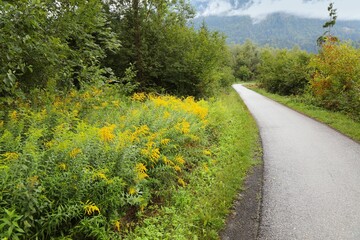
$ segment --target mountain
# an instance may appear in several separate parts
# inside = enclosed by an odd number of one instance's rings
[[[258,7],[261,1],[249,0],[214,0],[210,1],[200,0],[193,0],[192,3],[197,10],[197,16],[192,22],[196,28],[200,27],[204,21],[209,30],[223,32],[227,37],[228,43],[242,43],[248,39],[260,45],[267,45],[279,48],[290,48],[297,46],[310,52],[317,52],[316,39],[326,31],[321,27],[328,19],[321,18],[301,16],[301,14],[294,14],[283,12],[270,12],[265,16],[259,17],[242,14],[233,14],[248,9],[253,9],[256,4]],[[332,34],[338,37],[342,40],[351,40],[355,45],[360,45],[360,20],[338,20],[332,30]],[[314,0],[302,0],[303,4],[308,4]]]

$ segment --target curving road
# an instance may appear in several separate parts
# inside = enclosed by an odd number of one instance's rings
[[[258,233],[258,240],[290,240],[295,239],[308,240],[360,240],[360,145],[332,129],[320,123],[256,93],[240,85],[236,84],[234,88],[240,95],[258,123],[262,140],[264,152],[264,179],[260,226]]]

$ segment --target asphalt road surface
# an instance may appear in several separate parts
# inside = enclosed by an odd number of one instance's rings
[[[236,84],[234,88],[240,95],[258,123],[262,140],[264,153],[264,175],[263,196],[260,213],[260,225],[257,236],[261,240],[287,240],[298,239],[305,240],[309,239],[332,240],[360,240],[360,144],[346,137],[325,125],[320,123],[241,86]]]

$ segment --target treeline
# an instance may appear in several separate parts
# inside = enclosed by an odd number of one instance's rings
[[[104,1],[94,0],[81,1],[77,0],[22,0],[20,1],[1,1],[0,6],[1,21],[0,44],[0,78],[2,82],[0,89],[0,96],[21,95],[35,89],[43,89],[62,91],[74,88],[80,89],[86,84],[116,83],[121,85],[123,90],[132,91],[155,91],[181,95],[190,95],[202,97],[232,80],[231,70],[227,67],[229,57],[224,36],[210,32],[204,27],[198,30],[187,26],[187,21],[195,15],[187,1],[139,0],[108,0]]]
[[[267,16],[267,18],[261,21],[255,21],[249,16],[209,16],[202,18],[198,18],[194,19],[195,25],[200,26],[203,21],[207,23],[210,30],[215,30],[223,32],[227,37],[227,43],[243,44],[247,39],[251,39],[252,41],[260,46],[265,46],[267,45],[278,48],[292,48],[298,46],[305,51],[316,53],[317,49],[316,42],[313,40],[323,33],[322,25],[324,20],[320,19],[312,19],[291,15],[284,13],[275,13]],[[359,46],[360,32],[359,30],[360,26],[360,21],[348,21],[340,19],[339,20],[333,30],[333,34],[345,40],[351,40],[355,46]]]
[[[346,113],[356,120],[360,120],[360,62],[358,61],[360,57],[360,49],[354,48],[350,43],[337,41],[335,38],[330,38],[321,45],[317,54],[311,54],[296,48],[290,50],[286,49],[276,49],[268,47],[260,48],[248,40],[245,44],[232,46],[232,54],[233,58],[234,74],[236,78],[242,81],[248,81],[255,80],[259,82],[261,87],[272,93],[276,93],[282,95],[293,95],[298,97],[302,101],[334,111],[341,111]]]

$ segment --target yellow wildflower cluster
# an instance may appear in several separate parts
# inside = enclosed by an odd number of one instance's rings
[[[157,106],[166,106],[171,105],[172,102],[175,101],[176,98],[171,96],[162,96],[164,97],[158,96],[152,96],[154,95],[150,96],[150,100]]]
[[[104,92],[102,90],[97,88],[98,87],[92,87],[91,92],[93,96],[98,96],[102,94]]]
[[[9,116],[12,121],[17,121],[18,117],[18,114],[16,110],[12,111],[10,114],[9,112]]]
[[[160,141],[161,145],[165,146],[169,144],[171,140],[167,138],[163,139]]]
[[[180,170],[182,170],[180,166],[176,165],[174,167],[175,171],[180,172],[182,171]]]
[[[106,170],[100,170],[98,171],[93,173],[93,177],[92,175],[93,179],[107,180],[105,181],[109,180],[108,179],[105,173],[106,172],[108,171]]]
[[[28,180],[30,186],[33,187],[37,184],[39,183],[39,177],[35,175],[36,176],[29,177]]]
[[[132,195],[136,194],[137,192],[136,188],[134,187],[130,187],[128,191],[129,194]]]
[[[88,200],[84,205],[85,214],[90,215],[94,214],[95,213],[100,213],[100,210],[95,204]]]
[[[135,131],[131,134],[131,142],[138,141],[140,140],[139,137],[148,134],[150,130],[148,126],[147,125],[143,125],[139,127],[135,127]]]
[[[178,183],[183,187],[187,186],[186,185],[185,181],[181,178],[178,178]]]
[[[146,178],[147,177],[149,177],[147,173],[146,174],[147,169],[145,165],[142,163],[137,163],[135,167],[135,171],[137,175],[137,180],[141,181],[142,180]]]
[[[184,159],[181,155],[177,155],[175,158],[175,161],[181,165],[184,165],[186,161]]]
[[[190,132],[190,124],[191,123],[187,122],[184,118],[183,121],[178,123],[177,125],[176,123],[175,129],[179,131],[181,133],[186,134]]]
[[[62,170],[66,170],[67,169],[67,165],[64,163],[59,163],[58,166],[59,169]]]
[[[15,160],[19,158],[19,154],[15,152],[7,152],[1,155],[5,158],[2,160],[6,161]]]
[[[69,154],[71,158],[75,158],[78,154],[82,153],[82,150],[78,148],[74,148]]]
[[[157,106],[161,106],[168,107],[171,109],[176,110],[182,110],[189,113],[193,114],[199,117],[200,119],[205,120],[208,114],[208,108],[201,105],[205,105],[205,101],[200,103],[195,101],[193,97],[187,97],[186,99],[182,100],[178,98],[171,96],[156,96],[152,95],[148,98]],[[165,112],[166,116],[163,116],[166,118],[170,117],[169,116],[169,112]]]
[[[172,166],[175,164],[165,156],[163,156],[162,158],[162,162],[163,161],[165,165]]]
[[[193,97],[189,97],[185,99],[182,105],[183,109],[188,112],[197,115],[203,120],[207,117],[208,113],[208,108],[206,107],[201,106],[200,103],[195,102],[194,98]]]
[[[134,93],[132,97],[130,98],[134,101],[139,101],[141,102],[146,100],[147,98],[146,94],[144,93]]]
[[[120,232],[121,228],[121,222],[118,220],[114,222],[114,229],[116,232]]]
[[[207,156],[211,156],[212,155],[211,151],[207,150],[203,150],[203,154]]]
[[[111,124],[113,125],[106,126],[100,129],[99,131],[100,139],[104,142],[109,142],[113,141],[115,137],[114,132],[113,134],[115,127],[116,129],[116,125],[115,124]]]
[[[156,163],[160,157],[160,149],[154,146],[156,144],[153,142],[148,142],[146,145],[146,149],[142,149],[141,152],[142,155],[149,158],[152,162]]]

